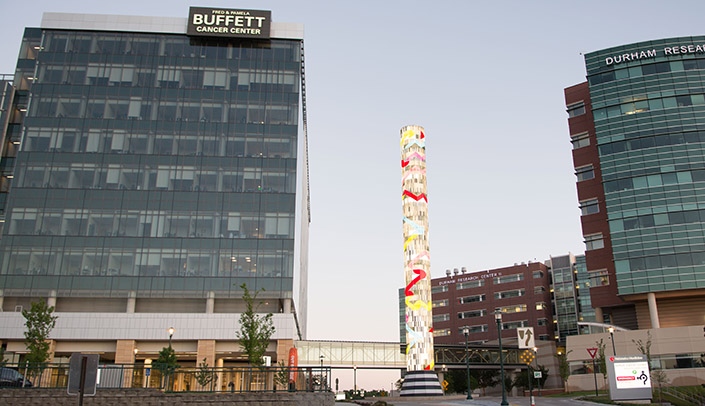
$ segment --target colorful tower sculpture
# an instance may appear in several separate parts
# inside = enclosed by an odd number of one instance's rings
[[[443,391],[434,369],[434,360],[430,263],[428,225],[428,205],[426,179],[425,133],[422,126],[406,126],[401,128],[401,151],[402,185],[404,271],[405,275],[405,299],[407,374],[405,375],[400,396],[419,396],[442,395]]]

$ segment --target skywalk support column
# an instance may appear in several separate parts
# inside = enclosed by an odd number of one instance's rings
[[[425,133],[423,127],[411,125],[401,128],[402,203],[403,213],[403,240],[405,287],[405,315],[407,370],[401,390],[400,396],[427,396],[444,395],[434,368],[434,360],[430,263],[428,228],[428,205],[426,179]]]

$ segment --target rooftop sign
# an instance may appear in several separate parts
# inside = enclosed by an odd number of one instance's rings
[[[187,31],[187,35],[192,36],[202,36],[228,38],[246,38],[269,39],[270,35],[271,15],[271,11],[261,10],[227,9],[219,9],[196,7],[190,7]]]

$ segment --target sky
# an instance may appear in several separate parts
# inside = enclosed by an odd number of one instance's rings
[[[411,123],[425,127],[426,143],[431,277],[443,277],[446,269],[465,267],[472,272],[584,252],[563,89],[585,81],[584,53],[620,45],[663,38],[704,34],[701,27],[705,4],[702,0],[656,1],[652,0],[534,1],[417,1],[201,0],[123,0],[115,2],[76,0],[35,0],[30,3],[0,0],[0,9],[6,17],[0,27],[0,73],[13,73],[24,27],[39,27],[42,11],[58,12],[187,17],[189,6],[272,10],[272,21],[304,23],[311,204],[307,339],[399,342],[398,289],[404,286],[399,130]],[[358,370],[357,387],[387,389],[397,377]],[[340,372],[341,389],[352,387],[351,376]]]

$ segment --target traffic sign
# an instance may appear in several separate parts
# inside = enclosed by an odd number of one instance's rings
[[[533,327],[521,327],[517,328],[518,340],[518,349],[532,348],[535,346],[534,337]]]
[[[449,386],[449,382],[446,380],[445,379],[442,383],[443,389],[446,390],[447,390],[448,386]]]
[[[532,350],[526,350],[520,354],[520,357],[521,361],[528,365],[529,365],[533,362],[534,358],[534,354]]]
[[[597,353],[598,349],[599,348],[587,348],[587,350],[592,359],[594,359]]]

